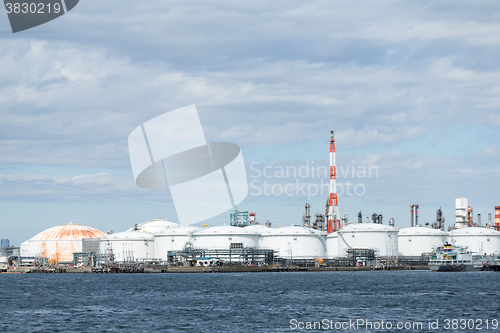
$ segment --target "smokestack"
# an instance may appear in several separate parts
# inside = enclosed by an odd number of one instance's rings
[[[469,205],[467,209],[468,225],[471,226],[473,225],[473,210]]]
[[[327,225],[327,232],[332,233],[340,228],[339,212],[338,207],[338,202],[336,186],[336,169],[335,152],[335,148],[334,131],[331,131],[330,148],[330,195],[328,204]]]
[[[481,226],[481,214],[478,214],[477,219],[477,225],[480,226]]]
[[[411,210],[411,227],[419,226],[418,225],[418,210],[419,206],[418,204],[414,204],[410,206]]]
[[[311,227],[310,220],[311,216],[310,215],[310,206],[307,202],[305,205],[305,214],[303,218],[303,226]]]
[[[495,206],[495,229],[499,231],[500,231],[500,206]]]

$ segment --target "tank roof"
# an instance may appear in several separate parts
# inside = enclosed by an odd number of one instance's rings
[[[31,238],[30,240],[80,240],[84,238],[99,238],[105,236],[105,234],[99,230],[87,226],[71,223],[67,225],[58,226],[47,229],[39,233]]]
[[[187,235],[200,229],[200,227],[194,226],[179,226],[177,227],[165,228],[155,234],[155,236],[172,235]]]
[[[166,228],[173,228],[181,226],[177,223],[169,221],[165,219],[154,219],[152,220],[146,221],[141,223],[137,225],[138,230],[148,232],[153,234],[161,231]],[[129,229],[126,231],[131,231],[135,228],[133,227]]]
[[[485,235],[496,236],[500,237],[500,232],[493,229],[486,228],[480,227],[464,227],[466,228],[461,228],[452,230],[450,233],[452,236],[467,235]]]
[[[363,223],[361,224],[350,224],[342,227],[339,231],[340,232],[356,232],[360,231],[369,232],[386,232],[384,231],[393,232],[397,232],[400,230],[393,228],[393,227],[381,224],[373,223]]]
[[[419,227],[412,227],[404,228],[399,230],[399,235],[412,236],[421,236],[428,235],[441,236],[448,235],[448,233],[443,231],[439,229],[435,229],[430,227],[423,227],[417,226]]]
[[[313,229],[307,228],[300,226],[285,226],[287,227],[275,228],[268,228],[269,230],[262,235],[309,235],[307,236],[315,235],[319,235],[323,232]]]
[[[214,226],[195,231],[193,234],[196,235],[229,235],[236,234],[257,235],[261,233],[256,230],[252,230],[244,227],[226,226],[222,225],[224,226]]]
[[[154,236],[152,234],[142,231],[125,231],[123,232],[115,233],[107,235],[102,239],[104,240],[153,240]]]

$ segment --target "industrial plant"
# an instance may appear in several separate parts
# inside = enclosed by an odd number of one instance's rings
[[[380,269],[410,269],[414,267],[425,267],[440,249],[451,245],[466,249],[483,266],[497,266],[500,259],[500,206],[495,207],[494,223],[490,213],[487,222],[482,226],[480,214],[474,223],[472,209],[468,204],[468,198],[460,197],[455,200],[455,223],[445,231],[443,212],[440,207],[436,212],[436,222],[422,224],[418,222],[418,204],[410,205],[411,227],[397,228],[392,218],[384,225],[382,214],[373,213],[371,220],[363,221],[361,210],[356,222],[349,221],[346,214],[340,215],[336,184],[337,176],[334,131],[330,136],[330,193],[326,201],[325,214],[316,214],[313,221],[311,214],[311,206],[306,202],[301,224],[274,228],[268,221],[260,223],[255,212],[233,210],[230,214],[228,225],[206,226],[183,225],[162,219],[156,219],[137,224],[125,231],[116,233],[105,233],[89,227],[72,223],[47,229],[21,244],[19,255],[12,255],[8,263],[20,267],[91,267],[99,270],[116,268],[163,267],[167,270],[176,267],[219,267],[223,266],[280,267],[339,269],[343,267]]]

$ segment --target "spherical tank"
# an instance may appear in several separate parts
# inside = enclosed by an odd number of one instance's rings
[[[429,253],[444,245],[448,241],[449,235],[448,233],[441,230],[427,227],[410,227],[406,228],[400,229],[398,236],[398,247],[400,255],[405,256],[420,256],[424,253]]]
[[[392,227],[381,224],[367,223],[362,224],[350,224],[341,228],[338,232],[339,256],[346,256],[347,250],[351,248],[363,248],[375,250],[375,256],[385,256],[396,257],[398,254],[398,230]]]
[[[296,226],[289,226],[281,228],[271,229],[261,235],[262,239],[261,246],[264,249],[271,249],[275,250],[278,257],[293,259],[305,259],[324,258],[326,254],[325,237],[325,233],[313,229]]]
[[[146,260],[155,258],[154,255],[154,237],[152,234],[142,231],[127,231],[119,233],[110,234],[100,239],[99,245],[100,253],[114,258],[114,261],[119,262],[133,262],[139,260]]]
[[[450,232],[450,238],[457,246],[467,246],[472,253],[482,254],[500,254],[500,232],[492,229],[477,227],[468,227],[464,228],[456,229]]]
[[[73,262],[73,252],[82,252],[82,239],[87,238],[99,238],[105,236],[103,232],[90,227],[73,223],[66,225],[53,227],[45,230],[36,235],[29,240],[22,243],[20,251],[21,256],[29,260],[39,257],[47,258],[49,260],[55,260],[59,263],[69,263]]]

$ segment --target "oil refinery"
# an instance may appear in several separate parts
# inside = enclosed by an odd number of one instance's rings
[[[363,222],[361,210],[358,215],[357,223],[349,222],[346,214],[340,216],[336,182],[337,178],[335,138],[332,130],[330,136],[330,192],[326,201],[325,214],[316,214],[313,222],[309,206],[306,202],[301,224],[275,228],[268,222],[259,222],[254,212],[233,210],[229,217],[229,225],[205,226],[181,225],[161,218],[140,223],[123,232],[107,233],[85,226],[72,223],[47,229],[21,244],[17,265],[31,267],[66,265],[73,266],[110,267],[114,265],[133,265],[153,263],[167,267],[181,266],[185,267],[202,266],[206,263],[221,265],[300,267],[381,267],[388,268],[426,266],[437,251],[451,245],[467,249],[468,253],[479,258],[485,256],[498,263],[500,256],[500,206],[496,206],[494,224],[490,213],[487,222],[483,227],[480,214],[473,222],[473,210],[468,204],[468,198],[460,197],[455,200],[455,223],[445,231],[443,213],[440,207],[436,212],[436,221],[422,225],[418,222],[419,204],[410,205],[410,228],[396,228],[394,218],[383,224],[383,214],[373,213],[371,220]]]

